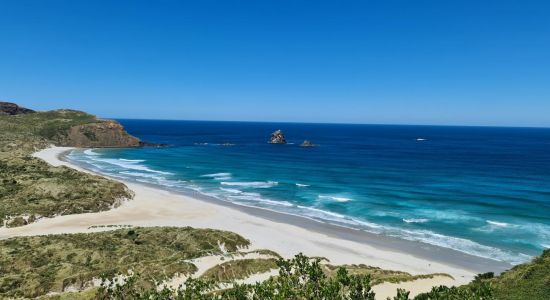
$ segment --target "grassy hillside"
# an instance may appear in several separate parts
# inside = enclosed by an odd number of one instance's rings
[[[16,115],[0,115],[0,226],[20,226],[32,222],[41,217],[89,212],[95,212],[107,210],[119,204],[121,199],[133,197],[123,184],[97,176],[81,173],[65,167],[53,167],[39,159],[30,156],[33,152],[46,147],[51,144],[57,144],[62,145],[70,140],[70,130],[76,126],[87,126],[91,124],[104,124],[93,116],[82,112],[67,110],[48,111]],[[128,133],[123,132],[116,135],[123,135]]]
[[[495,291],[495,295],[497,299],[507,300],[518,299],[550,299],[550,249],[546,249],[541,256],[537,257],[528,263],[518,265],[496,277],[491,279],[485,280],[491,284]]]
[[[24,237],[0,240],[0,297],[34,297],[44,295],[50,292],[60,292],[73,289],[81,289],[90,285],[90,281],[95,278],[99,279],[102,274],[112,277],[118,274],[127,274],[129,270],[140,275],[142,285],[152,281],[158,282],[170,278],[176,273],[185,274],[196,272],[196,267],[187,260],[213,254],[222,254],[220,243],[228,253],[249,245],[249,241],[234,233],[216,230],[185,228],[165,228],[134,228],[95,233]]]
[[[131,198],[131,192],[122,184],[97,176],[81,173],[67,167],[52,167],[39,159],[26,156],[13,156],[0,159],[0,219],[0,225],[5,225],[9,227],[25,225],[41,217],[51,217],[58,215],[103,211],[118,205],[124,198]]]

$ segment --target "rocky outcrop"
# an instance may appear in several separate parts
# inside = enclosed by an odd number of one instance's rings
[[[152,145],[140,141],[139,139],[127,133],[121,124],[115,121],[100,121],[96,123],[90,123],[74,126],[69,129],[64,139],[60,141],[64,146],[81,147],[91,148],[98,147],[131,147],[150,146]]]
[[[8,102],[0,102],[0,115],[16,115],[21,114],[34,113],[35,111],[33,110],[18,106],[17,104]]]
[[[280,130],[274,131],[271,135],[270,141],[267,143],[276,144],[285,144],[287,143],[284,135],[282,131]]]
[[[304,140],[304,142],[299,146],[304,147],[315,147],[320,145],[316,144],[315,144],[308,140]]]

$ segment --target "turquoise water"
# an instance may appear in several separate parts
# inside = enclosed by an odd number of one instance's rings
[[[471,127],[351,125],[131,120],[119,120],[129,132],[147,141],[170,144],[167,148],[75,150],[67,158],[85,166],[108,175],[135,181],[154,184],[181,191],[193,190],[223,201],[269,209],[380,234],[442,246],[475,255],[512,263],[523,262],[550,246],[550,129]],[[290,144],[276,145],[265,143],[275,129],[283,129]],[[305,138],[321,145],[313,148],[298,147]]]

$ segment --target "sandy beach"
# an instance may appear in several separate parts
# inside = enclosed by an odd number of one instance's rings
[[[62,216],[40,220],[32,224],[21,227],[0,229],[0,239],[21,236],[98,231],[109,229],[95,226],[108,225],[158,226],[189,226],[199,228],[213,228],[235,232],[250,240],[253,249],[267,248],[275,251],[285,257],[291,257],[300,252],[310,256],[326,257],[333,264],[364,264],[388,269],[404,271],[413,274],[442,273],[451,274],[455,279],[443,276],[397,284],[381,284],[374,287],[378,297],[383,299],[394,294],[396,287],[404,287],[410,290],[412,295],[429,290],[433,285],[459,285],[469,282],[476,273],[484,271],[500,271],[507,266],[501,263],[464,254],[459,252],[423,244],[376,236],[359,231],[321,223],[295,216],[291,216],[255,208],[241,207],[227,203],[217,203],[196,197],[179,194],[142,184],[124,181],[122,182],[135,193],[134,199],[127,201],[117,208],[104,212]],[[73,149],[64,147],[51,147],[38,152],[33,155],[55,166],[64,165],[81,171],[93,173],[61,159],[62,154]]]

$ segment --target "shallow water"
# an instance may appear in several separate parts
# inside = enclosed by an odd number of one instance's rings
[[[171,144],[168,148],[74,150],[67,158],[100,172],[125,179],[161,185],[174,190],[195,190],[225,201],[295,214],[321,221],[450,248],[475,255],[513,263],[522,262],[550,246],[550,129],[522,128],[353,125],[275,123],[120,120],[129,132],[146,141]],[[270,133],[282,128],[289,144],[276,146],[267,143]],[[298,146],[305,138],[321,146],[308,148]]]

